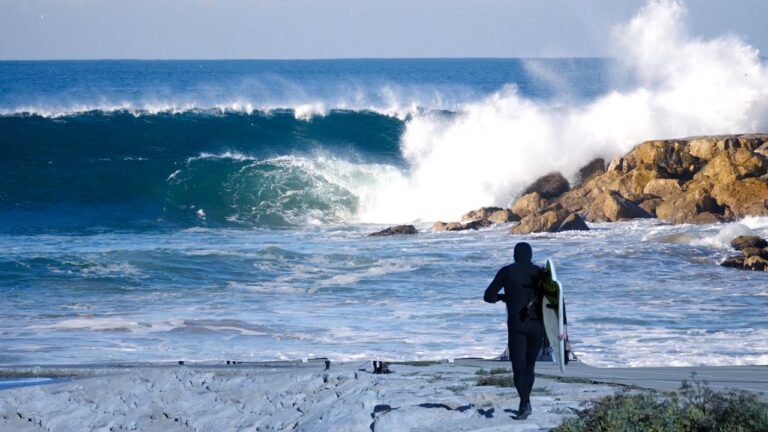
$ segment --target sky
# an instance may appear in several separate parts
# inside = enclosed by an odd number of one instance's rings
[[[0,59],[306,59],[331,58],[536,57],[611,57],[611,29],[635,15],[647,0],[0,0]],[[690,33],[705,38],[731,33],[736,35],[760,51],[763,57],[768,53],[768,0],[688,0],[687,4]]]

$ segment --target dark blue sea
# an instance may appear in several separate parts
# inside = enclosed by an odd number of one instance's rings
[[[505,225],[469,232],[433,232],[433,221],[457,221],[463,213],[483,205],[509,206],[532,180],[555,169],[573,179],[578,169],[594,157],[618,157],[643,140],[715,133],[766,131],[766,67],[758,58],[749,64],[759,76],[732,83],[732,95],[711,84],[711,72],[734,67],[725,60],[701,74],[692,68],[650,77],[637,64],[620,59],[456,59],[252,61],[0,61],[0,365],[51,364],[115,361],[329,359],[439,359],[500,354],[506,342],[504,308],[483,303],[482,293],[498,268],[510,261],[515,242],[531,241],[537,262],[553,257],[565,288],[573,347],[584,362],[601,366],[721,364],[765,364],[768,360],[768,274],[724,270],[717,264],[729,254],[728,241],[737,234],[768,235],[768,218],[752,218],[726,225],[672,226],[659,221],[591,224],[591,232],[512,236]],[[372,238],[367,235],[392,224],[412,223],[421,231],[415,236]]]

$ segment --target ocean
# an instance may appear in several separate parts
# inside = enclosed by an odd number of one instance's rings
[[[507,224],[470,232],[432,232],[433,221],[457,221],[463,213],[481,206],[509,206],[534,179],[553,170],[573,179],[581,166],[598,156],[609,159],[623,154],[643,140],[721,133],[766,132],[768,79],[764,58],[733,37],[710,41],[681,37],[649,59],[642,40],[631,38],[638,49],[610,59],[391,59],[276,61],[3,61],[0,69],[0,365],[152,361],[257,361],[325,357],[338,361],[437,359],[498,356],[506,341],[504,307],[483,303],[482,294],[498,268],[510,262],[515,242],[530,241],[537,263],[552,257],[565,288],[572,344],[581,361],[597,366],[732,365],[768,363],[768,274],[720,268],[733,237],[744,234],[768,236],[768,218],[753,217],[727,224],[673,226],[657,220],[589,224],[592,231],[511,236]],[[376,230],[402,223],[414,223],[420,234],[382,238],[367,237]],[[729,87],[714,85],[729,77]]]

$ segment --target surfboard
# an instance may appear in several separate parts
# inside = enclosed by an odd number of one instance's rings
[[[543,286],[544,294],[542,310],[542,317],[547,337],[553,350],[552,355],[553,361],[559,368],[562,374],[565,372],[565,342],[558,337],[563,333],[564,326],[563,317],[563,288],[561,283],[557,279],[555,267],[551,259],[547,259],[545,266],[545,278],[543,282]]]

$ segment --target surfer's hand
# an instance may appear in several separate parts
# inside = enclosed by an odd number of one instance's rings
[[[563,329],[563,333],[560,334],[559,337],[560,340],[566,340],[568,335],[567,330],[567,326],[564,326]]]

